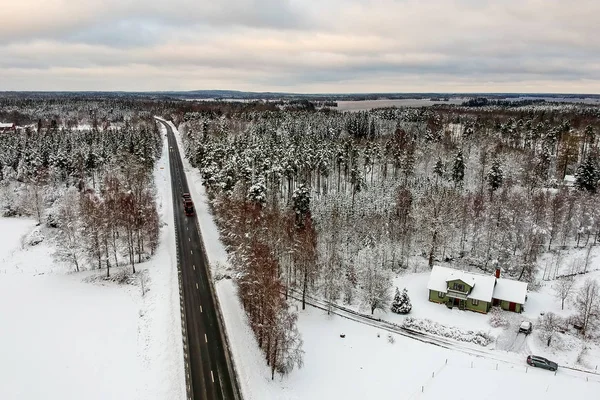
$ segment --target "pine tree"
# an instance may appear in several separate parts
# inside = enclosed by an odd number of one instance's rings
[[[395,313],[399,313],[399,310],[401,305],[402,297],[398,287],[396,287],[394,298],[391,307],[391,311]]]
[[[252,202],[258,205],[262,208],[266,203],[267,194],[266,193],[266,188],[263,181],[259,181],[250,187],[248,191],[247,198]]]
[[[435,175],[440,178],[443,176],[444,172],[444,165],[441,159],[439,157],[438,160],[437,160],[433,170],[434,175]]]
[[[462,184],[464,177],[465,165],[462,151],[459,151],[454,160],[451,177],[456,186]]]
[[[407,314],[411,311],[412,307],[408,294],[407,290],[405,287],[401,293],[397,287],[396,290],[393,302],[391,306],[391,311],[398,314]]]
[[[487,179],[490,190],[490,195],[492,195],[496,190],[502,186],[503,180],[503,171],[501,168],[500,161],[496,158],[492,163],[490,171],[488,172]]]
[[[596,193],[598,179],[600,174],[599,173],[597,164],[592,156],[588,156],[583,164],[582,164],[577,168],[575,176],[575,186],[580,190],[585,190],[591,193]]]
[[[306,219],[310,214],[310,195],[309,188],[303,184],[295,190],[292,196],[293,206],[296,216],[296,226],[303,226]]]
[[[540,154],[535,167],[535,173],[538,178],[544,183],[548,178],[551,163],[551,159],[550,152],[547,146],[544,146]]]

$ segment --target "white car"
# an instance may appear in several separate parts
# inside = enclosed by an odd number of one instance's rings
[[[524,321],[520,324],[519,329],[519,333],[524,333],[527,335],[531,333],[532,329],[532,323],[529,321]]]

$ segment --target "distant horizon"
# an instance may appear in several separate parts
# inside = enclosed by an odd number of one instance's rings
[[[519,95],[531,97],[556,96],[569,96],[573,97],[586,96],[600,97],[600,93],[568,92],[485,92],[479,91],[467,92],[415,91],[409,91],[405,92],[399,91],[382,92],[378,91],[354,92],[313,92],[291,91],[279,91],[271,90],[261,91],[230,89],[191,89],[189,90],[0,90],[0,94],[9,93],[114,93],[137,94],[176,93],[200,93],[207,94],[211,92],[226,94],[227,93],[271,95],[290,95],[313,96],[346,96],[377,95],[385,96],[388,95],[417,95],[421,96],[430,95],[446,95],[451,96],[472,95],[515,96]]]

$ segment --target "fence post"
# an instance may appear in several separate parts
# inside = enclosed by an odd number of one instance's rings
[[[496,370],[498,370],[498,362],[496,365]]]
[[[471,361],[471,368],[473,368],[473,361]]]
[[[528,367],[526,367],[526,374],[528,371]]]
[[[424,391],[424,386],[422,386],[422,394]]]
[[[446,366],[448,363],[448,359],[446,359],[445,362]],[[597,370],[597,367],[596,368]]]
[[[435,374],[435,370],[433,373],[432,371],[432,378],[434,378]]]

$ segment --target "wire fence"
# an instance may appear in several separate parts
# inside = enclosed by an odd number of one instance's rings
[[[469,369],[475,369],[487,371],[507,371],[524,374],[539,372],[550,374],[551,377],[557,376],[580,380],[585,382],[599,385],[597,389],[600,393],[600,377],[592,373],[582,373],[579,371],[561,367],[556,371],[546,371],[527,365],[522,366],[481,359],[473,360],[454,360],[446,359],[444,363],[431,372],[431,374],[413,390],[408,398],[408,400],[425,398],[428,394],[428,389],[431,390],[436,380],[444,371],[452,368]],[[540,393],[551,391],[555,384],[551,382],[543,385],[539,389]],[[565,383],[562,380],[557,386]]]

